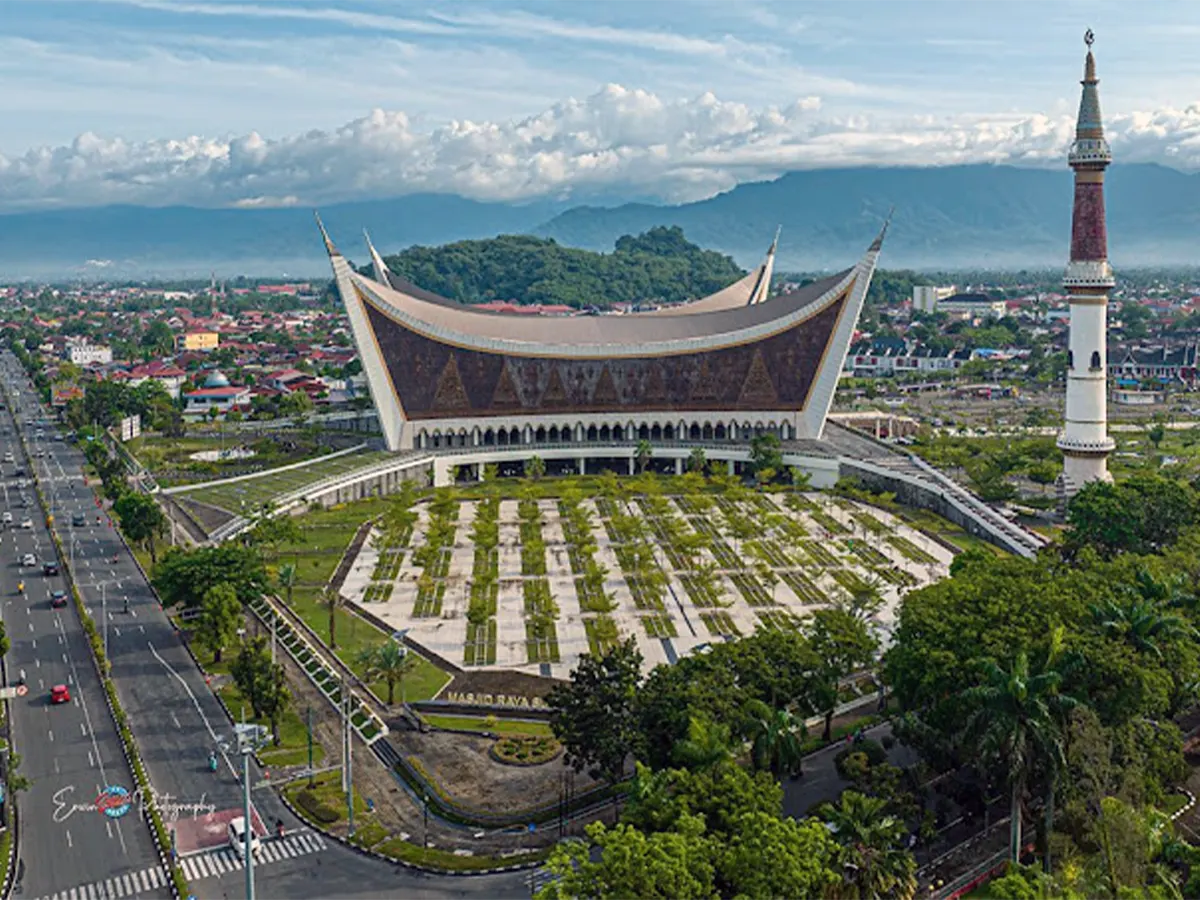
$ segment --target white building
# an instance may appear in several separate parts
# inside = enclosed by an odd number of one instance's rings
[[[912,290],[912,312],[937,313],[939,302],[955,294],[957,289],[953,286],[914,286]]]
[[[107,364],[112,362],[113,356],[111,348],[106,346],[86,343],[73,343],[67,345],[64,355],[65,359],[73,364],[83,366],[98,364]]]

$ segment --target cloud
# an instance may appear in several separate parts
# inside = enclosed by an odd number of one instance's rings
[[[15,158],[0,157],[0,211],[117,203],[256,207],[310,204],[427,192],[452,193],[483,200],[518,201],[549,197],[654,196],[670,202],[700,199],[743,182],[769,178],[791,169],[865,165],[942,165],[977,162],[1062,166],[1073,131],[1071,116],[1026,115],[888,118],[824,114],[820,98],[806,95],[783,107],[754,108],[705,93],[688,100],[668,102],[650,92],[610,84],[585,99],[560,101],[534,116],[496,121],[455,120],[432,129],[419,128],[405,112],[376,110],[341,127],[268,140],[254,132],[231,138],[193,137],[135,142],[84,133],[66,146],[37,148]],[[1122,161],[1159,161],[1184,169],[1200,168],[1200,105],[1112,117],[1107,124],[1116,157]]]

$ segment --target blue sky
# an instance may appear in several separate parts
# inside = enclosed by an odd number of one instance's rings
[[[1096,29],[1104,109],[1118,157],[1200,168],[1200,2],[1019,2],[569,2],[453,3],[314,0],[79,0],[0,0],[0,210],[109,201],[280,204],[436,189],[503,201],[600,193],[690,199],[793,168],[861,164],[945,164],[977,160],[1059,165],[1078,98],[1085,27]]]

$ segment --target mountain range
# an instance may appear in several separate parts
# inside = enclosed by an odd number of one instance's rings
[[[818,271],[843,267],[858,258],[891,211],[892,223],[881,264],[886,267],[1015,269],[1057,267],[1066,262],[1073,182],[1069,170],[972,165],[934,168],[851,168],[790,172],[773,181],[745,184],[706,200],[674,206],[639,203],[573,207],[560,201],[525,204],[486,203],[447,195],[420,194],[392,199],[331,205],[320,210],[333,238],[351,258],[364,259],[360,229],[367,228],[379,249],[390,254],[414,243],[430,245],[507,233],[530,233],[588,249],[609,250],[620,235],[641,233],[656,225],[679,225],[694,243],[733,255],[743,266],[755,265],[781,225],[778,270]],[[208,272],[299,277],[318,276],[328,271],[309,210],[113,206],[0,215],[0,278],[49,277],[206,276]],[[1200,232],[1200,177],[1150,163],[1113,166],[1107,181],[1109,236],[1114,266],[1193,265],[1200,261],[1195,242]]]

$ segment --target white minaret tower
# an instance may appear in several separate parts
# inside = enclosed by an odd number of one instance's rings
[[[1090,28],[1084,37],[1088,49],[1075,139],[1069,151],[1068,161],[1075,173],[1074,201],[1070,260],[1063,280],[1070,304],[1069,348],[1066,397],[1065,427],[1056,444],[1064,453],[1064,470],[1059,486],[1061,499],[1067,500],[1089,481],[1112,479],[1107,470],[1107,456],[1116,446],[1107,433],[1107,367],[1106,352],[1108,292],[1115,284],[1107,256],[1106,222],[1103,187],[1105,170],[1111,161],[1111,152],[1103,134],[1094,57],[1090,49],[1094,38]]]

